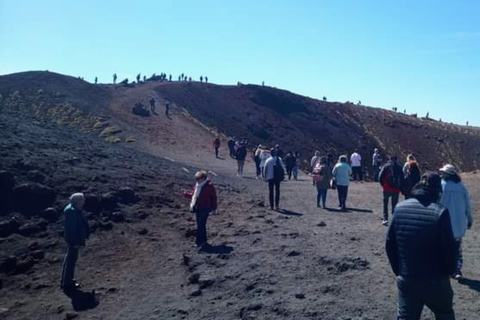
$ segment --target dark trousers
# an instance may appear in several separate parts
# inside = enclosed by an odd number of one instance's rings
[[[384,220],[388,220],[388,207],[390,196],[392,199],[392,215],[398,202],[399,198],[399,193],[397,192],[385,192],[384,190],[383,195],[383,210]]]
[[[255,160],[256,170],[256,176],[258,177],[262,175],[260,164],[260,160]]]
[[[238,175],[241,176],[243,175],[243,171],[245,162],[244,160],[237,160],[238,169],[237,172]]]
[[[289,167],[286,168],[286,169],[288,177],[288,180],[291,180],[292,172],[293,168]]]
[[[268,181],[269,187],[269,200],[270,206],[273,210],[274,206],[274,187],[275,189],[275,207],[277,207],[279,206],[280,196],[280,181],[270,180]]]
[[[346,207],[346,202],[348,194],[348,186],[343,186],[337,185],[337,189],[339,202],[339,206],[343,209],[347,208]]]
[[[362,173],[362,167],[360,166],[354,166],[356,167],[352,167],[352,170],[353,180],[360,181],[362,181],[363,178]]]
[[[398,297],[399,295],[397,314],[397,320],[419,320],[424,306],[426,305],[435,315],[435,320],[455,320],[453,308],[453,291],[448,277],[436,280],[410,279],[397,276]]]
[[[62,274],[61,285],[62,288],[67,287],[73,284],[74,282],[74,275],[75,267],[78,257],[78,249],[73,247],[74,246],[68,246],[68,248],[64,258]]]
[[[215,155],[217,159],[218,157],[219,151],[219,147],[214,147],[215,149]]]
[[[325,209],[326,203],[326,201],[328,189],[323,189],[317,188],[317,206],[320,206],[320,201],[322,201],[322,204]]]
[[[232,146],[228,146],[229,150],[229,154],[231,158],[234,158],[234,147]]]
[[[377,165],[373,165],[372,168],[372,175],[374,182],[378,182],[380,170],[380,167]]]
[[[207,242],[207,231],[206,227],[207,221],[210,211],[211,210],[198,210],[196,213],[196,222],[197,226],[196,237],[196,244],[199,246]]]

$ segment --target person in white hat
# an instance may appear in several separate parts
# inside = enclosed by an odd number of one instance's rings
[[[462,239],[466,232],[466,230],[471,228],[473,223],[473,219],[471,211],[471,206],[468,189],[466,187],[461,181],[461,179],[454,166],[450,164],[447,164],[439,169],[442,177],[442,188],[443,192],[441,198],[440,203],[447,207],[449,211],[453,234],[459,246],[459,252],[456,271],[452,276],[457,280],[461,280],[463,278],[462,271],[463,262],[462,249]]]

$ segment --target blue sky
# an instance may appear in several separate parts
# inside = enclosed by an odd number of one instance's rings
[[[0,74],[32,70],[48,70],[92,80],[98,75],[100,82],[110,82],[112,73],[132,79],[138,73],[147,74],[165,72],[176,77],[182,73],[197,79],[206,74],[211,82],[222,84],[251,83],[271,85],[315,98],[327,97],[331,101],[361,101],[365,105],[376,107],[406,109],[408,113],[429,114],[432,118],[463,124],[467,121],[480,127],[480,112],[476,111],[480,100],[480,1],[416,0],[315,0],[309,1],[263,0],[249,1],[217,0],[189,1],[175,0],[101,1],[81,0],[0,0]]]

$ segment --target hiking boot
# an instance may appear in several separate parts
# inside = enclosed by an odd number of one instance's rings
[[[382,225],[387,226],[388,226],[388,220],[383,219],[382,221]]]
[[[454,274],[454,279],[457,280],[462,280],[464,278],[462,274],[460,273],[462,272],[458,272]]]

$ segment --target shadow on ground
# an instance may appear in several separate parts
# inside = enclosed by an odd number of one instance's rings
[[[95,296],[95,292],[94,291],[90,292],[85,292],[81,290],[68,290],[70,291],[65,291],[65,293],[71,300],[73,309],[76,311],[82,311],[86,310],[93,309],[98,306],[99,302],[97,300]]]
[[[471,289],[475,291],[480,292],[480,282],[479,280],[467,279],[463,279],[459,281],[460,284],[468,286]]]
[[[223,244],[221,245],[216,245],[218,246],[212,245],[207,245],[203,247],[201,251],[205,253],[220,254],[229,254],[234,251],[234,248],[230,246]]]

